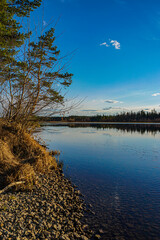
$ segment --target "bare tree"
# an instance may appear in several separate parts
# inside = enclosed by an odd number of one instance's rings
[[[17,55],[17,59],[9,63],[3,71],[3,79],[1,78],[0,90],[1,94],[0,102],[2,106],[3,110],[4,117],[10,120],[19,121],[23,122],[27,121],[34,115],[40,113],[38,112],[48,113],[48,115],[52,115],[59,112],[63,113],[70,110],[72,108],[79,105],[80,102],[72,101],[72,104],[68,104],[65,98],[64,89],[70,86],[73,74],[69,73],[65,71],[66,64],[63,64],[63,58],[60,57],[60,52],[54,44],[55,38],[55,30],[56,29],[52,28],[48,31],[47,31],[39,37],[38,37],[37,41],[33,41],[27,40],[27,43],[24,44],[24,50],[22,56]]]
[[[31,32],[29,26],[26,27],[27,31],[14,19],[14,15],[21,17],[25,16],[29,17],[30,11],[39,6],[42,0],[36,0],[32,1],[28,0],[19,1],[13,0],[12,1],[2,0],[5,4],[5,21],[3,21],[3,25],[7,24],[7,16],[9,16],[9,20],[11,24],[7,38],[7,43],[4,42],[4,35],[6,31],[3,31],[3,36],[0,35],[0,53],[6,54],[3,62],[0,61],[0,102],[4,117],[9,120],[14,121],[20,121],[25,123],[35,115],[40,113],[44,115],[50,116],[57,113],[63,114],[78,106],[82,102],[74,99],[72,101],[66,100],[66,89],[71,85],[73,74],[67,72],[66,70],[68,62],[64,64],[64,57],[60,57],[60,52],[55,44],[55,29],[51,28],[47,31],[43,31],[47,28],[43,24],[43,18],[42,21],[42,30],[35,32],[40,32],[40,36],[33,40],[36,34]],[[0,19],[3,18],[3,13],[0,9]],[[22,28],[22,33],[17,32]],[[14,25],[14,33],[12,30]],[[15,39],[12,35],[16,36]],[[23,1],[26,4],[22,4]],[[10,13],[12,9],[12,15]]]

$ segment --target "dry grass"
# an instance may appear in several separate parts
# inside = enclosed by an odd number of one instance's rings
[[[36,177],[37,173],[41,172],[42,173],[46,173],[52,169],[56,169],[57,167],[56,159],[50,155],[50,153],[43,147],[32,137],[30,133],[23,129],[21,125],[17,125],[16,123],[7,123],[1,120],[0,123],[0,184],[3,188],[6,185],[16,181],[20,181],[22,180],[26,182],[23,188],[31,189],[36,182]]]
[[[7,143],[4,142],[0,140],[0,174],[2,174],[6,171],[7,171],[11,168],[17,167],[18,163],[16,159],[12,153]]]

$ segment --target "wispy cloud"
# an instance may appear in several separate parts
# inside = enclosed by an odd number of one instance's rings
[[[101,43],[100,46],[104,46],[109,47],[109,45],[105,42],[103,43]]]
[[[128,111],[128,109],[127,108],[115,107],[107,107],[103,108],[103,111],[107,111],[111,110],[113,113],[113,111],[116,112],[120,110],[123,111]]]
[[[92,102],[95,103],[104,103],[106,101],[103,99],[93,99]]]
[[[111,107],[105,107],[107,108],[103,108],[103,110],[107,111],[113,108]]]
[[[101,43],[100,46],[104,46],[108,47],[112,46],[116,49],[119,50],[120,48],[120,44],[117,40],[113,40],[109,39],[109,43],[105,42]]]
[[[152,96],[156,96],[160,95],[160,93],[156,93],[152,94]]]
[[[128,110],[126,108],[116,107],[106,107],[102,109],[96,109],[98,110],[92,109],[84,109],[79,111],[89,113],[95,113],[95,112],[100,114],[105,112],[106,111],[113,110],[117,111],[118,110]]]
[[[80,111],[87,112],[95,112],[99,110],[86,109]]]
[[[122,103],[122,102],[114,100],[105,100],[105,102],[112,104],[121,103]]]

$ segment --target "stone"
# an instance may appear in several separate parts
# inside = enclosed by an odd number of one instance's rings
[[[58,231],[59,230],[61,230],[61,225],[59,223],[57,226]]]
[[[45,239],[62,239],[66,240],[77,239],[86,240],[90,239],[91,235],[87,225],[86,229],[80,220],[83,215],[84,207],[83,200],[79,198],[80,192],[78,192],[73,188],[72,183],[63,177],[63,178],[54,172],[52,176],[39,175],[39,185],[34,187],[33,192],[19,192],[12,195],[13,199],[10,200],[9,193],[2,196],[0,203],[0,207],[6,206],[6,210],[2,209],[0,216],[0,239],[4,236],[6,236],[6,239],[21,239],[25,240],[30,239],[38,239],[36,240]]]
[[[81,238],[81,240],[88,240],[88,238],[86,236],[82,235]]]
[[[75,235],[76,239],[80,238],[80,235],[78,233],[74,232],[74,237]]]
[[[98,234],[96,234],[95,237],[96,239],[100,239],[102,237]]]

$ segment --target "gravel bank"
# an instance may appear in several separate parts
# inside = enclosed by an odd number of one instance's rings
[[[81,221],[80,221],[83,216],[84,208],[84,203],[81,197],[81,193],[76,188],[72,186],[71,182],[65,178],[63,174],[55,172],[53,172],[47,175],[39,175],[39,184],[33,187],[33,191],[29,192],[6,193],[0,195],[0,239],[14,239],[20,240],[27,239],[25,240],[32,239],[46,239],[44,240],[50,239],[79,240],[77,239],[85,240],[90,239],[93,234],[91,230],[89,230],[87,225],[83,225]]]

